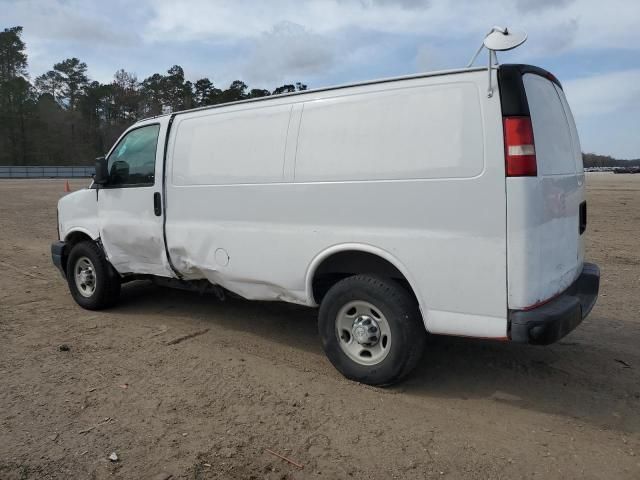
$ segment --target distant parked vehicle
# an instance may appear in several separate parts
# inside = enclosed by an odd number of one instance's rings
[[[624,174],[622,173],[633,174],[640,173],[640,167],[633,166],[635,167],[618,167],[614,168],[613,172],[616,174]]]
[[[614,168],[615,167],[586,167],[585,166],[584,171],[588,173],[591,172],[609,173],[613,172]]]
[[[143,120],[130,127],[97,165],[94,185],[61,198],[58,205],[59,241],[52,245],[52,260],[65,277],[74,300],[85,309],[101,309],[115,304],[123,282],[142,278],[178,288],[224,289],[248,299],[288,301],[319,308],[319,332],[326,354],[338,370],[353,380],[383,386],[400,380],[414,368],[425,349],[427,333],[488,338],[546,345],[563,337],[581,322],[597,301],[599,268],[584,261],[584,234],[587,222],[583,165],[577,131],[560,83],[551,73],[531,65],[501,65],[430,73],[302,92],[179,112]]]

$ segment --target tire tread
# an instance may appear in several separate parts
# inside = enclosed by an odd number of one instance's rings
[[[67,281],[74,300],[83,308],[91,310],[99,310],[108,308],[114,305],[119,298],[121,283],[118,275],[106,258],[103,250],[96,242],[90,241],[82,241],[73,246],[67,260]],[[89,298],[83,297],[78,293],[73,276],[73,264],[76,257],[83,254],[91,259],[95,269],[98,280],[98,286],[94,296]]]
[[[344,279],[336,283],[327,293],[320,307],[320,324],[335,321],[330,316],[329,312],[333,299],[361,289],[367,290],[372,296],[380,298],[392,306],[395,311],[402,312],[405,318],[402,322],[402,327],[405,332],[404,351],[399,368],[394,369],[394,374],[380,378],[361,378],[336,364],[327,350],[327,339],[323,338],[323,343],[330,359],[336,368],[348,378],[378,386],[386,386],[396,383],[406,377],[417,365],[422,357],[426,344],[427,334],[421,318],[416,300],[405,287],[395,280],[375,275],[358,274]],[[330,332],[332,330],[319,324],[322,336],[322,331]]]

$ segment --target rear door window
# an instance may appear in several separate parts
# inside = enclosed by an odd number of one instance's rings
[[[575,157],[569,124],[560,99],[553,83],[545,78],[535,74],[524,74],[523,79],[532,122],[538,170],[543,175],[576,174],[576,169]]]
[[[579,175],[583,173],[583,166],[582,151],[580,145],[579,138],[574,118],[563,91],[559,86],[554,86],[562,103],[569,126],[572,139],[576,171]]]

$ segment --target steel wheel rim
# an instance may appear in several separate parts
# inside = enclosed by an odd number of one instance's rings
[[[96,283],[95,267],[89,258],[82,256],[76,262],[74,268],[74,277],[76,286],[78,291],[83,297],[87,298],[92,296],[96,289]]]
[[[337,339],[341,349],[349,358],[360,365],[369,366],[381,363],[389,353],[391,345],[391,332],[388,321],[380,309],[367,301],[356,300],[345,304],[338,312],[335,322]]]

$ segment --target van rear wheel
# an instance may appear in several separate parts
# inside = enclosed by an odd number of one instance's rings
[[[325,353],[331,362],[345,377],[363,383],[379,386],[390,385],[399,381],[413,370],[422,356],[427,336],[416,301],[404,287],[394,280],[376,276],[356,275],[342,280],[334,285],[323,298],[319,313],[319,330]]]
[[[96,243],[88,241],[82,241],[73,246],[68,256],[66,272],[67,282],[71,293],[77,304],[86,309],[97,310],[107,308],[115,304],[119,296],[121,283],[119,276],[107,260],[103,252]]]

